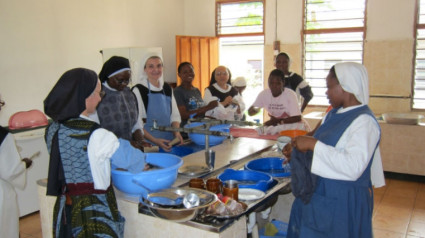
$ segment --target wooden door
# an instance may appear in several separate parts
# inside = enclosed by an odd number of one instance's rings
[[[219,60],[218,55],[219,42],[217,37],[189,36],[176,36],[176,67],[181,63],[186,61],[191,63],[194,67],[195,74],[195,78],[193,82],[193,86],[198,88],[203,96],[205,88],[209,86],[210,77],[212,72],[218,65]],[[181,81],[177,74],[177,85],[180,85]]]

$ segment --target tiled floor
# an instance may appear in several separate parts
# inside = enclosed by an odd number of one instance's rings
[[[42,234],[40,218],[39,211],[35,213],[31,214],[24,217],[20,219],[20,238],[35,238],[33,237],[39,238],[43,238]]]
[[[373,218],[373,225],[375,238],[415,238],[420,237],[425,238],[425,182],[415,182],[397,179],[387,179],[386,180],[387,185],[382,188],[375,189],[375,208]],[[42,237],[40,219],[38,212],[20,219],[20,234],[21,238]]]
[[[387,186],[381,188],[375,189],[375,205],[373,219],[373,225],[375,238],[408,238],[425,237],[425,183],[421,182],[416,182],[394,179],[386,179]]]

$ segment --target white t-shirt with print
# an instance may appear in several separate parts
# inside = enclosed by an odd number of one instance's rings
[[[293,116],[297,116],[301,115],[301,112],[298,103],[297,97],[295,92],[291,89],[285,88],[283,92],[277,97],[273,97],[270,89],[264,89],[257,97],[253,105],[255,107],[265,108],[270,115],[277,118],[285,118]]]

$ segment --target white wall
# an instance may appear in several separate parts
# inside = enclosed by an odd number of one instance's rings
[[[103,48],[128,47],[146,47],[157,46],[163,48],[166,81],[174,82],[176,78],[175,66],[175,35],[215,36],[215,0],[95,0],[85,1],[81,0],[67,1],[44,0],[34,1],[28,0],[12,1],[0,0],[0,30],[1,34],[0,47],[0,94],[7,104],[0,113],[0,124],[6,126],[10,115],[18,111],[34,109],[42,109],[42,101],[63,72],[74,67],[87,67],[99,72],[102,64],[102,58],[98,51]],[[384,40],[413,39],[414,0],[368,0],[367,40]],[[284,45],[301,47],[302,13],[302,0],[266,0],[265,37],[265,62],[270,61],[267,53],[274,40],[278,40]],[[295,55],[296,59],[302,55]]]
[[[185,0],[184,9],[184,35],[191,36],[215,36],[215,0]]]
[[[402,1],[398,0],[368,0],[367,13],[367,35],[366,33],[367,40],[397,40],[409,38],[409,39],[413,38],[415,10],[415,1],[413,0]]]
[[[409,0],[402,1],[398,0],[368,0],[367,13],[367,32],[366,36],[368,40],[390,40],[412,38],[413,34],[415,0]],[[303,24],[303,5],[301,0],[266,0],[266,39],[265,44],[272,44],[274,40],[279,40],[283,43],[287,44],[298,43],[302,41],[301,35]]]
[[[266,5],[265,34],[266,32],[265,44],[273,44],[273,41],[278,40],[285,44],[300,43],[301,39],[301,32],[303,24],[302,19],[302,7],[303,5],[302,0],[267,0]]]
[[[64,71],[76,67],[85,67],[99,72],[102,65],[102,58],[99,52],[102,48],[129,47],[143,47],[158,46],[163,48],[166,81],[175,81],[175,35],[184,34],[184,19],[185,9],[184,0],[92,0],[88,1],[78,0],[69,1],[41,0],[37,1],[27,0],[14,1],[0,0],[0,30],[1,34],[0,49],[0,94],[2,99],[6,101],[6,105],[0,113],[0,124],[6,126],[11,115],[18,111],[34,109],[43,110],[43,101],[54,84]]]

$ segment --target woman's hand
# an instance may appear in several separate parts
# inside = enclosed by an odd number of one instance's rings
[[[177,138],[178,139],[180,143],[179,142],[180,145],[184,143],[184,141],[183,137],[182,137],[180,132],[175,132],[174,134],[175,138]]]
[[[208,110],[214,109],[214,108],[218,106],[218,101],[216,100],[212,100],[214,101],[209,102],[206,107]]]
[[[225,105],[225,107],[229,105],[231,102],[232,104],[233,97],[231,96],[227,96],[223,102],[221,102],[224,107]]]
[[[302,152],[305,152],[309,150],[313,151],[316,143],[317,143],[317,139],[311,136],[297,136],[291,140],[291,143],[292,147]]]
[[[26,170],[27,169],[32,165],[32,160],[28,158],[25,158],[21,160],[25,163],[26,166]]]
[[[271,116],[270,115],[270,120],[269,120],[263,124],[266,126],[275,126],[279,124],[281,119]]]
[[[292,147],[291,143],[288,143],[283,147],[282,152],[286,159],[284,162],[284,164],[289,163],[291,159]]]
[[[136,148],[142,150],[140,151],[144,151],[144,149],[145,147],[149,147],[153,146],[149,143],[143,140],[131,140],[130,143],[132,146]]]
[[[164,150],[164,151],[169,152],[171,151],[172,146],[169,145],[170,141],[165,139],[159,138],[155,138],[155,140],[153,142]]]

